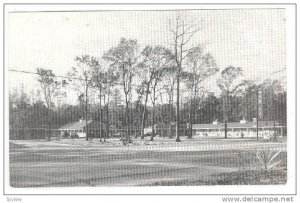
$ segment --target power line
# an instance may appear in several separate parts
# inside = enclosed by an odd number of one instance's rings
[[[25,71],[10,69],[8,70],[12,72],[24,73],[28,74],[41,75],[35,72]],[[53,77],[59,78],[70,79],[79,80],[86,81],[85,79],[72,77],[64,76],[54,75],[56,76],[50,76]],[[90,81],[92,80],[87,80]]]
[[[92,82],[92,80],[91,79],[85,80],[87,79],[72,77],[66,76],[54,75],[56,76],[52,76],[50,77],[62,78],[66,79],[75,80],[87,81]],[[26,71],[11,69],[9,69],[9,71],[14,72],[21,73],[30,74],[37,75],[41,75],[35,72]],[[118,83],[114,83],[117,85],[122,85],[124,84]],[[138,87],[138,85],[132,84],[132,86],[137,87]]]
[[[283,68],[272,72],[271,75],[278,74],[276,73],[281,73],[283,71],[287,69],[285,68]]]

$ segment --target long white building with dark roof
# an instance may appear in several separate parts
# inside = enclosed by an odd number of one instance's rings
[[[255,137],[257,136],[256,131],[257,127],[257,123],[255,119],[252,120],[254,121],[247,121],[243,119],[239,122],[231,122],[227,123],[227,127],[228,137]],[[215,121],[213,123],[203,124],[194,124],[193,127],[193,134],[196,135],[204,137],[209,136],[224,137],[225,124]],[[264,137],[273,136],[275,131],[276,132],[278,136],[282,136],[286,135],[286,126],[281,126],[278,122],[270,121],[258,121],[258,125],[259,135],[260,137]]]

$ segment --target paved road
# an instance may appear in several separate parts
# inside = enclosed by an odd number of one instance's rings
[[[264,149],[269,148],[283,151],[279,156],[283,160],[279,167],[286,167],[286,143],[270,143],[239,140],[223,141],[225,140],[205,140],[197,141],[193,141],[178,143],[170,143],[163,145],[157,145],[107,146],[102,144],[90,142],[86,145],[79,141],[70,143],[70,141],[49,142],[15,141],[10,143],[10,182],[12,187],[40,187],[63,186],[114,186],[141,185],[148,184],[152,182],[206,177],[207,176],[218,173],[235,171],[242,167],[250,168],[255,166],[256,160],[255,149]]]

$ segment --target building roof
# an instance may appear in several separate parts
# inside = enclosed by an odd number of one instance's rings
[[[72,125],[78,122],[71,122],[69,123],[68,123],[60,127],[59,130],[67,130],[68,129],[69,130]]]
[[[88,129],[91,130],[99,130],[100,128],[100,126],[101,122],[99,121],[93,121],[88,124]],[[106,124],[102,123],[102,129],[103,131],[106,127]],[[85,129],[85,126],[84,127]]]
[[[80,120],[82,121],[72,122],[67,124],[62,126],[62,127],[59,128],[59,130],[84,130],[86,126],[86,120]],[[100,123],[101,122],[97,121],[89,120],[88,122],[87,120],[88,126],[88,128],[92,130],[94,130],[99,129]],[[106,125],[102,123],[102,127],[105,127]]]
[[[195,124],[193,125],[193,129],[214,129],[225,128],[224,123],[220,123],[216,124],[208,123],[210,124]],[[229,128],[252,128],[256,127],[256,122],[248,122],[244,123],[236,122],[230,122],[232,123],[228,123],[227,126]],[[274,124],[274,122],[272,121],[258,121],[258,126],[261,127],[272,127]],[[278,125],[278,122],[275,122],[275,125]]]

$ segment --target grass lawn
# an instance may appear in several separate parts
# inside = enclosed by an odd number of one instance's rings
[[[286,180],[286,142],[267,142],[237,139],[228,140],[220,139],[211,140],[192,139],[177,143],[172,140],[157,140],[153,142],[134,140],[132,144],[124,146],[116,140],[110,140],[105,144],[100,143],[99,140],[87,141],[79,140],[27,141],[10,141],[10,186],[15,187],[45,187],[68,186],[139,186],[162,185],[200,185],[233,184],[284,184]],[[266,176],[256,169],[258,162],[255,151],[265,149],[282,150],[277,159],[282,160],[271,173]]]
[[[147,185],[149,186],[188,186],[211,185],[270,185],[285,184],[287,180],[287,174],[286,170],[272,170],[268,172],[261,170],[246,170],[244,171],[238,171],[226,173],[221,173],[213,175],[199,179],[191,179],[172,181],[159,181]]]

